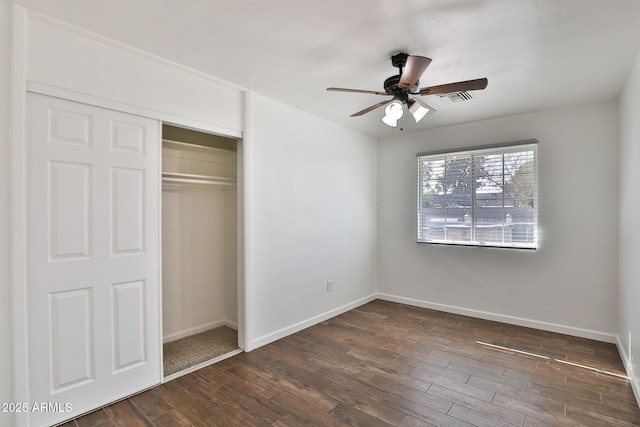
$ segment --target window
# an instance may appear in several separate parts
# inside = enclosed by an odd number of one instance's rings
[[[537,140],[463,151],[417,155],[418,173],[417,242],[465,245],[535,249],[538,243],[537,216]]]

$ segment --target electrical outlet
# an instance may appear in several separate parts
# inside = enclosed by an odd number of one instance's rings
[[[327,292],[331,292],[333,289],[333,282],[331,280],[327,280],[326,282],[326,286]]]

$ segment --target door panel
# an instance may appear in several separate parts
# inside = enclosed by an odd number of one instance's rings
[[[137,366],[145,361],[147,352],[145,336],[145,305],[146,283],[143,280],[112,285],[113,299],[114,367],[114,373]]]
[[[82,289],[51,293],[50,298],[50,335],[52,392],[57,393],[67,388],[94,380],[93,358],[93,340],[91,323],[92,311],[92,289]]]
[[[144,238],[144,221],[143,210],[145,198],[144,175],[144,170],[112,168],[112,205],[113,255],[140,254],[144,252],[143,246]]]
[[[58,403],[60,408],[72,408],[72,412],[31,412],[30,421],[33,426],[50,425],[162,382],[161,369],[159,274],[160,269],[159,246],[159,165],[160,129],[158,121],[87,105],[31,93],[27,97],[28,114],[27,141],[28,264],[29,398],[31,403]]]
[[[91,176],[91,164],[86,164],[49,161],[49,199],[47,209],[49,213],[49,240],[51,248],[50,259],[55,261],[83,258],[90,258],[89,245],[91,235],[90,218]]]

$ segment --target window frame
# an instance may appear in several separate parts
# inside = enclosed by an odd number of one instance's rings
[[[416,202],[415,235],[417,244],[453,246],[474,247],[484,247],[521,250],[538,250],[540,245],[539,202],[539,178],[538,174],[539,154],[539,144],[537,139],[528,139],[519,141],[438,151],[422,152],[416,154]],[[508,243],[495,241],[489,242],[480,242],[476,240],[476,232],[478,221],[476,198],[477,189],[475,185],[471,185],[470,208],[471,216],[470,233],[473,238],[469,240],[448,240],[426,239],[422,233],[423,223],[423,205],[424,197],[422,193],[424,157],[442,157],[446,165],[447,158],[467,156],[471,158],[471,168],[472,172],[470,180],[475,183],[475,176],[473,172],[475,168],[474,156],[496,154],[503,154],[510,151],[517,152],[519,147],[523,147],[523,151],[533,151],[533,182],[534,186],[532,199],[535,209],[533,213],[533,235],[532,242]],[[505,177],[503,169],[502,176]],[[445,228],[447,222],[445,218]]]

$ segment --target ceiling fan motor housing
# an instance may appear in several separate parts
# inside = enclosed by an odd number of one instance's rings
[[[398,90],[398,86],[400,79],[401,75],[395,75],[386,79],[384,83],[384,88],[387,94],[394,95],[397,90]]]
[[[398,86],[401,78],[400,74],[389,77],[385,80],[384,85],[385,92],[397,99],[404,102],[407,102],[409,93],[414,93],[412,92],[419,87],[419,81],[411,88],[407,89],[402,88]]]

